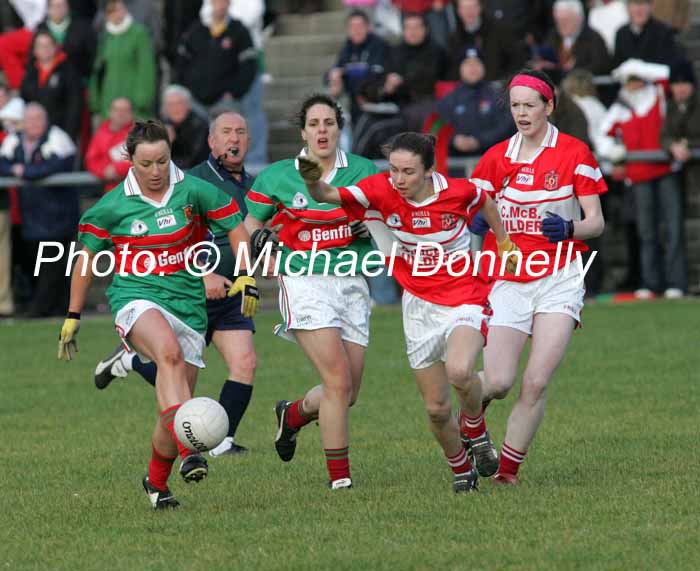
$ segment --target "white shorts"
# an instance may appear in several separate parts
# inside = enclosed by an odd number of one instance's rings
[[[426,368],[436,362],[446,360],[447,342],[450,335],[457,326],[468,326],[481,333],[485,339],[488,331],[489,319],[487,309],[479,305],[466,304],[454,307],[439,305],[422,299],[404,290],[402,301],[403,325],[409,363],[412,369],[421,369]]]
[[[131,329],[141,315],[147,310],[154,309],[161,313],[174,331],[180,345],[185,361],[199,368],[205,368],[202,356],[205,346],[205,337],[187,325],[181,320],[154,302],[146,300],[133,300],[119,310],[115,318],[115,328],[126,346],[130,347],[126,339]]]
[[[342,339],[366,347],[369,341],[370,299],[368,283],[362,276],[353,276],[343,277],[310,275],[312,276],[279,276],[279,304],[284,323],[275,327],[275,333],[289,340],[294,340],[290,332],[296,329],[307,330],[315,330],[323,328],[340,328]]]
[[[499,326],[510,327],[531,335],[533,319],[537,313],[560,313],[571,316],[576,322],[580,322],[581,313],[584,303],[585,287],[581,273],[577,265],[572,263],[568,267],[568,273],[564,267],[557,273],[526,283],[499,280],[494,285],[489,296],[489,300],[493,313],[490,323],[490,327]]]

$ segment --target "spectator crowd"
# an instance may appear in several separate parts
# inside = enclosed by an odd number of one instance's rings
[[[681,39],[689,21],[689,2],[664,0],[343,0],[348,10],[344,41],[334,65],[322,77],[329,93],[347,104],[350,120],[348,150],[373,158],[381,157],[381,146],[391,135],[406,130],[431,130],[444,137],[449,156],[476,160],[486,149],[515,132],[503,89],[512,73],[525,66],[547,72],[558,85],[558,107],[551,119],[558,128],[585,141],[609,167],[607,174],[612,190],[603,200],[607,216],[625,230],[628,275],[617,285],[641,298],[684,296],[689,290],[684,217],[692,150],[700,148],[700,114],[694,69]],[[66,243],[73,239],[79,212],[78,193],[35,183],[50,174],[84,169],[94,174],[109,192],[130,169],[123,152],[126,136],[136,118],[161,116],[171,137],[173,162],[185,170],[208,158],[209,119],[224,110],[236,110],[247,118],[251,134],[248,164],[267,164],[268,124],[263,107],[265,82],[264,31],[277,4],[260,0],[151,1],[147,0],[9,0],[0,12],[0,175],[25,179],[18,189],[0,189],[0,315],[45,316],[63,314],[68,283],[64,275],[49,271],[33,277],[33,266],[40,240]],[[587,284],[591,294],[602,290],[603,264],[598,258]],[[286,7],[303,13],[323,8],[323,1],[285,2]],[[666,151],[667,159],[639,158],[637,151]]]
[[[547,0],[524,1],[456,0],[452,2],[405,0],[393,2],[398,24],[387,31],[386,1],[380,0],[344,0],[351,10],[346,21],[347,39],[326,79],[330,93],[347,97],[353,125],[352,150],[375,159],[381,157],[381,144],[398,131],[421,129],[435,133],[446,143],[448,155],[466,157],[467,170],[486,149],[516,132],[503,90],[511,75],[524,66],[546,72],[558,86],[556,110],[549,119],[562,131],[584,140],[607,165],[612,191],[604,199],[604,208],[614,224],[625,229],[628,272],[616,286],[633,292],[636,298],[649,299],[661,294],[672,299],[684,296],[689,290],[684,224],[684,175],[700,130],[697,114],[696,77],[680,37],[689,23],[689,2],[656,0]],[[603,288],[603,251],[599,253],[586,284],[591,295]]]
[[[68,291],[64,262],[44,266],[38,276],[33,275],[39,244],[43,241],[59,242],[65,246],[75,237],[80,208],[78,191],[39,183],[49,175],[85,169],[102,181],[107,192],[124,179],[131,165],[125,159],[125,140],[136,118],[161,117],[171,138],[173,161],[185,170],[208,158],[209,118],[224,110],[237,110],[246,116],[253,137],[247,161],[261,166],[267,162],[267,120],[263,110],[264,59],[262,49],[264,0],[221,0],[152,2],[148,0],[103,0],[97,3],[78,0],[11,0],[0,7],[0,176],[21,178],[25,183],[17,188],[0,188],[0,317],[20,314],[31,318],[64,314]]]

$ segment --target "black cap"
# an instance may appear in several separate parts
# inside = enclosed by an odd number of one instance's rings
[[[679,58],[672,63],[670,67],[670,72],[669,83],[681,83],[686,82],[696,85],[696,78],[693,64],[688,60],[684,58]]]
[[[477,46],[472,45],[465,47],[464,54],[462,60],[463,61],[470,58],[477,58],[483,62],[483,55],[481,50]]]

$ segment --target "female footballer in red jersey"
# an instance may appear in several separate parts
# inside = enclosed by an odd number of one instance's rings
[[[149,120],[137,122],[127,136],[126,147],[132,166],[126,179],[83,215],[79,229],[79,240],[85,245],[72,274],[69,312],[60,333],[58,358],[69,361],[77,347],[76,341],[80,323],[80,315],[92,280],[95,256],[115,246],[115,273],[107,293],[117,329],[125,343],[158,365],[156,395],[159,414],[152,436],[152,455],[143,485],[153,509],[175,508],[179,505],[166,484],[177,455],[183,459],[179,471],[186,483],[207,477],[208,467],[204,457],[189,450],[176,437],[173,426],[176,410],[193,395],[198,368],[203,368],[202,356],[207,320],[202,277],[192,272],[188,262],[190,247],[197,243],[201,224],[226,233],[234,252],[249,240],[236,202],[211,184],[184,173],[172,163],[169,137],[163,123]],[[254,278],[242,275],[234,279],[228,296],[243,293],[243,314],[255,314],[258,298]]]
[[[497,454],[489,438],[481,411],[481,384],[474,367],[483,346],[488,324],[487,298],[489,285],[478,276],[471,277],[468,223],[479,210],[494,230],[498,243],[499,253],[511,251],[514,247],[502,225],[493,201],[480,189],[463,179],[449,179],[434,171],[434,142],[432,138],[418,133],[402,133],[393,138],[386,148],[391,172],[370,176],[351,186],[336,188],[321,180],[322,168],[312,159],[299,158],[301,174],[311,195],[318,201],[342,205],[352,216],[366,220],[374,233],[385,232],[385,237],[376,236],[379,243],[394,240],[401,257],[394,260],[394,275],[404,289],[402,304],[404,328],[409,361],[425,404],[431,430],[441,446],[454,475],[454,492],[468,492],[477,489],[477,473],[491,476],[498,467]],[[465,446],[461,441],[458,423],[452,412],[449,385],[454,387],[463,413],[471,422],[473,430],[469,435],[477,469],[470,464]]]
[[[518,130],[514,136],[492,147],[477,164],[470,180],[493,197],[506,229],[526,259],[530,256],[538,262],[514,275],[499,275],[488,297],[493,311],[484,358],[483,396],[485,401],[505,398],[516,379],[520,357],[528,337],[532,337],[531,349],[523,376],[520,394],[509,418],[498,471],[494,477],[495,483],[518,484],[517,472],[543,418],[547,385],[562,360],[583,307],[585,290],[582,273],[576,263],[567,264],[566,255],[556,256],[557,249],[581,252],[587,249],[582,240],[599,236],[603,232],[604,222],[599,196],[608,190],[590,149],[580,140],[560,132],[547,120],[557,104],[552,80],[542,72],[523,70],[509,84],[510,109]],[[494,243],[490,232],[484,243],[484,250]]]

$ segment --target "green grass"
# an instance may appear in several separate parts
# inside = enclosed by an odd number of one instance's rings
[[[0,452],[0,569],[198,570],[231,569],[488,569],[545,569],[694,570],[700,568],[698,500],[700,363],[697,326],[700,304],[690,301],[588,307],[584,322],[551,386],[546,417],[522,470],[523,485],[517,489],[496,488],[484,480],[479,494],[455,496],[451,491],[451,476],[439,448],[428,432],[422,406],[405,358],[399,310],[375,310],[363,390],[351,416],[351,455],[354,489],[348,493],[328,492],[318,428],[312,424],[302,432],[294,462],[282,464],[274,452],[273,404],[280,398],[297,398],[315,382],[315,374],[296,346],[270,336],[276,313],[260,315],[256,340],[259,366],[253,400],[236,439],[253,450],[246,458],[211,460],[209,480],[189,487],[173,477],[170,484],[183,507],[174,513],[152,513],[139,484],[150,454],[149,437],[155,415],[153,390],[135,375],[98,393],[91,377],[95,362],[114,348],[116,337],[107,319],[85,319],[80,334],[82,351],[70,365],[55,360],[59,322],[0,324],[0,417],[4,437]],[[225,371],[218,356],[210,350],[197,394],[216,397]],[[490,407],[487,419],[496,442],[502,441],[513,396]]]

